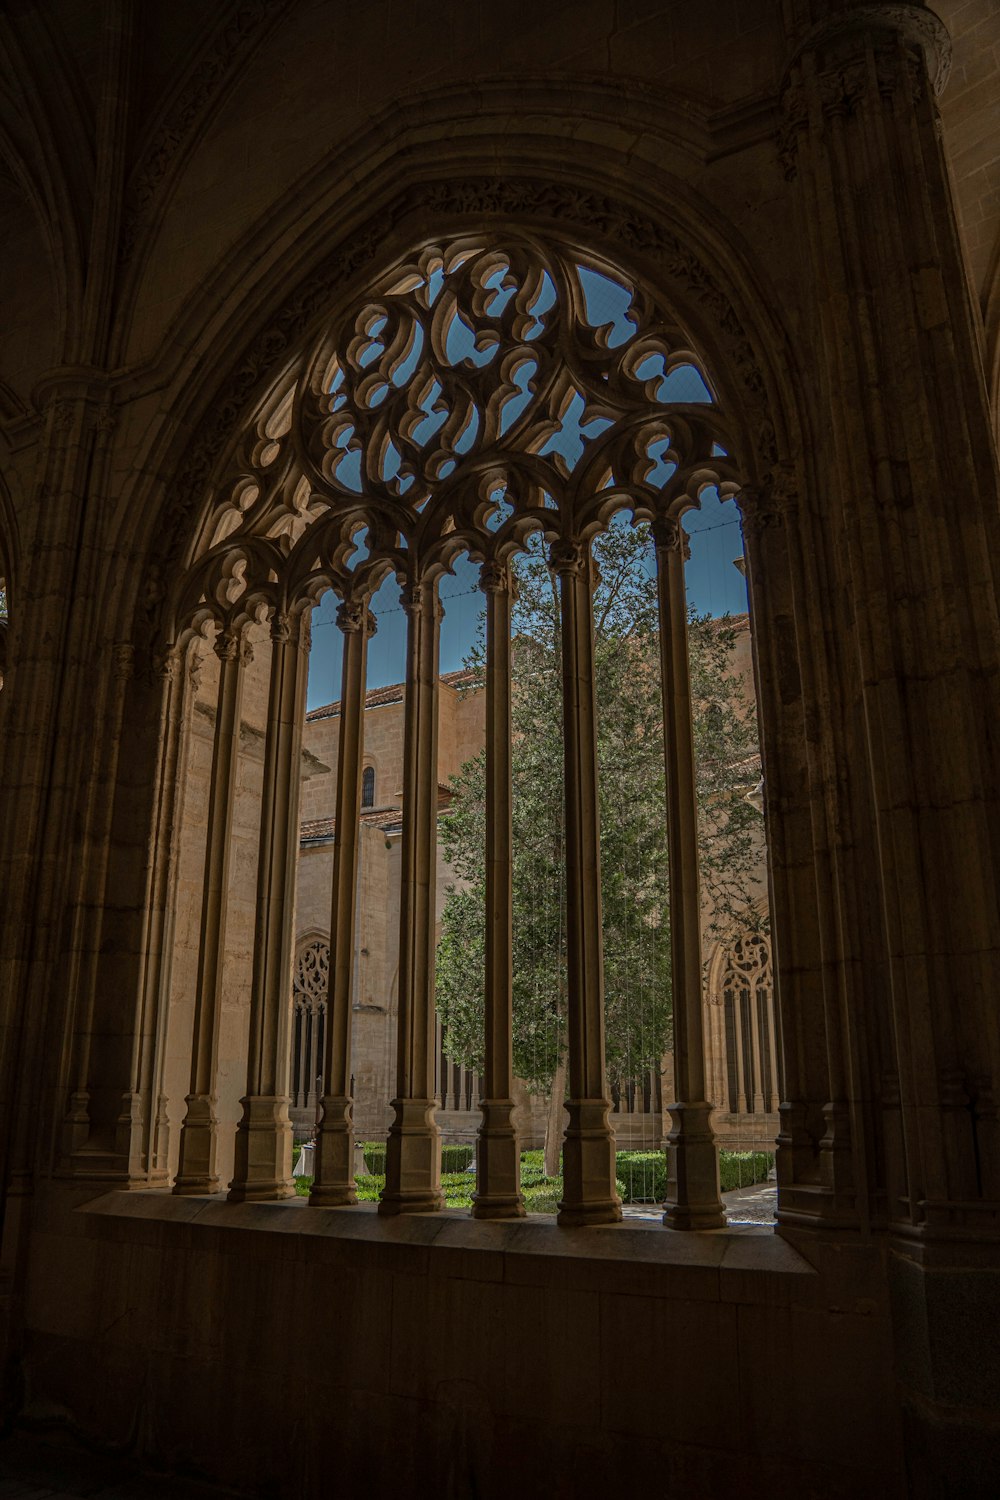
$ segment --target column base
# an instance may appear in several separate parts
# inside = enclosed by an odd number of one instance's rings
[[[569,1099],[565,1105],[569,1118],[563,1145],[563,1167],[564,1195],[559,1207],[557,1224],[568,1227],[618,1222],[622,1219],[622,1203],[616,1190],[615,1139],[609,1124],[610,1101],[606,1099]]]
[[[68,1109],[62,1123],[62,1157],[68,1163],[86,1144],[90,1135],[89,1092],[78,1090],[71,1095]]]
[[[291,1176],[292,1158],[292,1131],[286,1096],[246,1096],[241,1101],[242,1115],[236,1131],[234,1176],[230,1184],[228,1199],[233,1202],[277,1200],[295,1196],[294,1182]]]
[[[309,1198],[309,1205],[326,1207],[352,1205],[358,1202],[355,1184],[355,1157],[353,1123],[353,1100],[346,1096],[324,1096],[322,1100],[322,1114],[316,1141],[315,1174]]]
[[[190,1094],[186,1098],[186,1112],[181,1128],[179,1165],[173,1189],[175,1195],[201,1196],[219,1193],[221,1185],[215,1170],[218,1122],[215,1111],[217,1101],[215,1096]]]
[[[166,1096],[162,1094],[158,1096],[156,1114],[153,1131],[152,1163],[155,1170],[166,1172],[168,1168],[169,1156],[170,1127],[168,1115],[168,1101]]]
[[[386,1166],[386,1185],[379,1202],[378,1212],[383,1215],[439,1211],[445,1205],[440,1183],[440,1131],[434,1120],[437,1103],[436,1099],[396,1099],[391,1102],[396,1115],[388,1135]]]
[[[520,1169],[518,1139],[511,1122],[514,1105],[513,1099],[479,1101],[483,1116],[477,1139],[477,1188],[473,1196],[472,1217],[479,1219],[519,1218],[525,1216],[526,1210],[520,1187]]]
[[[720,1197],[718,1157],[710,1121],[712,1106],[703,1100],[689,1104],[674,1103],[669,1110],[673,1126],[667,1138],[667,1193],[663,1223],[669,1228],[681,1230],[703,1230],[724,1228],[726,1223],[725,1210]]]

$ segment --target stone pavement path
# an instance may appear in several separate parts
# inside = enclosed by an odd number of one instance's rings
[[[775,1182],[766,1182],[721,1194],[727,1213],[727,1221],[731,1224],[751,1223],[758,1224],[774,1224],[777,1201],[777,1187]]]
[[[776,1183],[766,1182],[727,1192],[722,1194],[729,1224],[756,1224],[765,1225],[774,1223],[777,1197]],[[654,1221],[661,1221],[663,1212],[662,1205],[651,1204],[626,1204],[623,1209],[623,1218]]]
[[[14,1431],[0,1437],[0,1500],[98,1500],[221,1500],[235,1492],[171,1476],[158,1475],[143,1470],[127,1457],[92,1452],[61,1432]]]

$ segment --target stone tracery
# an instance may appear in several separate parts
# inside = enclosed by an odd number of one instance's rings
[[[219,619],[264,602],[292,601],[328,581],[345,593],[361,591],[377,570],[413,571],[403,552],[443,566],[464,546],[479,557],[502,556],[536,525],[550,534],[584,532],[623,497],[649,515],[661,507],[665,484],[695,492],[704,470],[731,483],[733,471],[719,440],[730,442],[723,417],[714,408],[688,341],[641,290],[627,288],[561,249],[508,236],[500,249],[470,239],[426,248],[410,262],[397,265],[321,344],[298,386],[278,389],[242,445],[215,519],[212,544],[189,576],[177,613],[190,614],[202,596]],[[686,375],[695,399],[676,399]]]
[[[314,1120],[324,1052],[324,1037],[327,1009],[327,992],[329,983],[330,951],[328,942],[318,937],[303,945],[296,959],[293,982],[292,1088],[291,1093],[292,1109],[300,1111],[308,1119],[311,1111]]]

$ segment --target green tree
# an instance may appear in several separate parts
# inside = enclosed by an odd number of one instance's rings
[[[619,520],[595,540],[595,671],[598,718],[606,1042],[609,1082],[619,1089],[658,1064],[670,1044],[671,998],[663,752],[655,576],[648,527]],[[516,563],[512,636],[514,1069],[533,1091],[563,1095],[566,999],[559,589],[537,541]],[[761,820],[744,799],[754,775],[746,766],[756,747],[756,727],[747,686],[731,674],[735,632],[728,622],[691,616],[690,632],[703,891],[718,932],[753,919],[748,891],[760,848]],[[449,1055],[476,1069],[483,1066],[485,904],[485,749],[452,780],[454,800],[439,829],[442,849],[456,878],[447,888],[437,960],[437,1002]],[[468,691],[481,685],[485,648],[480,634],[466,661],[478,673]]]

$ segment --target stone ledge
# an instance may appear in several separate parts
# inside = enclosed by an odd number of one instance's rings
[[[253,1235],[257,1254],[274,1237],[285,1243],[292,1237],[304,1258],[323,1258],[363,1248],[367,1256],[387,1251],[398,1265],[400,1251],[412,1251],[412,1268],[482,1281],[535,1284],[556,1280],[580,1285],[609,1280],[615,1290],[655,1290],[659,1296],[701,1296],[715,1300],[770,1304],[811,1299],[818,1271],[794,1248],[768,1228],[742,1226],[703,1233],[681,1233],[652,1222],[628,1220],[618,1224],[561,1230],[549,1216],[532,1215],[519,1221],[483,1222],[456,1211],[382,1218],[373,1203],[341,1208],[314,1208],[303,1199],[275,1202],[231,1204],[221,1195],[179,1198],[164,1192],[113,1191],[79,1205],[74,1212],[84,1215],[94,1229],[130,1226],[168,1235],[176,1228],[190,1245],[192,1232],[221,1236],[227,1251],[229,1236]],[[423,1260],[432,1249],[437,1268]]]

